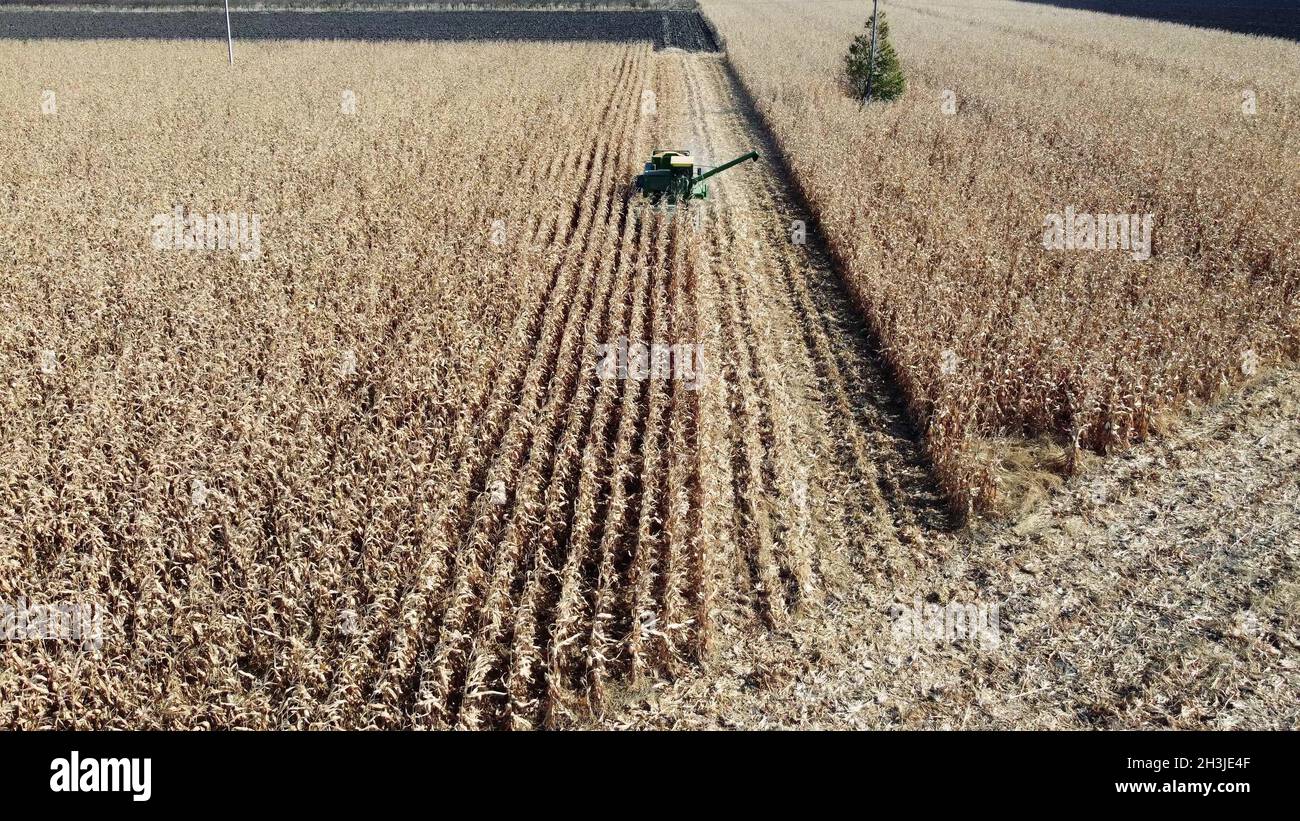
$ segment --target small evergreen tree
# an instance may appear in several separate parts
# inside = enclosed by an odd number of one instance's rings
[[[854,95],[860,99],[894,100],[903,93],[906,82],[895,51],[889,40],[889,26],[884,14],[879,12],[880,27],[876,45],[875,63],[873,76],[871,54],[872,30],[876,22],[875,14],[867,21],[864,34],[855,37],[845,58],[847,84]]]

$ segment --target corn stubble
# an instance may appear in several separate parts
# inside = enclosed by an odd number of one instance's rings
[[[198,44],[28,43],[12,47],[18,67],[0,86],[4,105],[19,113],[0,134],[5,252],[0,358],[7,382],[0,419],[0,601],[93,601],[108,614],[99,652],[56,640],[0,642],[0,725],[11,727],[540,727],[578,723],[619,694],[706,657],[722,600],[759,610],[747,563],[734,555],[735,503],[710,466],[730,459],[721,380],[597,379],[597,346],[620,338],[717,347],[718,311],[698,286],[719,250],[685,218],[629,210],[628,180],[683,109],[680,68],[646,46],[510,45],[479,45],[247,44],[231,71]],[[149,220],[180,205],[199,213],[241,210],[262,216],[262,256],[157,251],[150,246]],[[40,114],[40,89],[57,89],[58,114]],[[645,89],[657,92],[658,116],[640,112]],[[341,90],[351,91],[355,114],[340,111]]]
[[[703,7],[725,40],[729,58],[779,144],[921,430],[938,479],[957,513],[1012,504],[1013,455],[1026,449],[1059,460],[1052,469],[1073,470],[1084,451],[1110,452],[1143,437],[1179,402],[1210,399],[1249,378],[1253,369],[1300,355],[1298,236],[1300,232],[1300,45],[1004,2],[885,3],[909,88],[900,102],[860,107],[836,86],[842,55],[862,23],[861,3],[705,0]],[[1043,219],[1070,206],[1083,213],[1154,213],[1154,258],[1140,263],[1119,252],[1051,252],[1042,247]],[[1259,101],[1253,116],[1243,110],[1247,90]]]

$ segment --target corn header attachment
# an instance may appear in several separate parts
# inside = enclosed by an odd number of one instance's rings
[[[644,172],[636,177],[635,184],[640,193],[656,202],[666,199],[668,203],[688,202],[693,199],[706,199],[708,190],[705,180],[745,161],[758,159],[758,153],[752,151],[728,162],[707,170],[698,170],[694,160],[687,151],[669,150],[657,150],[652,153],[652,159],[645,164]]]

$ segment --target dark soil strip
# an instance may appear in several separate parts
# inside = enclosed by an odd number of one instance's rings
[[[1300,4],[1295,0],[1026,0],[1032,2],[1066,8],[1109,13],[1237,32],[1300,40]]]
[[[672,47],[692,51],[716,51],[716,46],[698,11],[557,11],[545,13],[486,10],[481,11],[237,12],[231,15],[234,39],[329,39],[395,41],[550,41],[653,42],[656,48]],[[132,12],[92,11],[0,11],[0,39],[111,39],[134,38],[181,39],[225,39],[225,14],[216,11]]]

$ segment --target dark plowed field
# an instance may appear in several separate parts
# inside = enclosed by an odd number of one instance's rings
[[[1066,8],[1118,14],[1230,31],[1300,40],[1300,3],[1295,0],[1027,0],[1033,2]]]
[[[504,40],[543,41],[652,41],[657,48],[672,47],[694,51],[712,51],[717,49],[698,12],[677,10],[657,11],[559,11],[542,13],[487,10],[483,11],[317,12],[239,12],[232,18],[235,39],[320,39],[475,41]],[[216,12],[135,12],[1,11],[0,16],[0,37],[9,39],[62,38],[116,39],[121,38],[225,38],[225,16]]]

